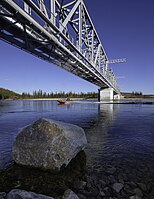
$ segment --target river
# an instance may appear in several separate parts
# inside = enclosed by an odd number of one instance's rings
[[[135,197],[146,199],[150,199],[154,198],[154,105],[146,104],[100,104],[94,101],[77,102],[58,106],[56,101],[44,100],[24,100],[12,101],[7,101],[0,101],[0,171],[0,191],[8,191],[13,188],[29,189],[33,191],[39,191],[40,193],[47,194],[55,196],[61,195],[63,191],[67,188],[73,189],[81,199],[88,198],[95,198],[114,199],[118,198],[127,199]],[[80,165],[79,171],[74,174],[76,181],[70,179],[67,175],[67,180],[62,179],[65,186],[53,190],[48,184],[50,192],[46,183],[50,184],[48,179],[41,173],[37,175],[35,171],[24,178],[30,179],[23,183],[22,175],[26,168],[20,168],[12,162],[11,151],[12,145],[21,128],[40,118],[49,118],[78,125],[84,129],[88,140],[88,144],[83,154],[81,154],[83,162],[79,160],[78,164],[82,163],[83,172]],[[39,184],[40,176],[44,179],[46,178],[45,188]],[[35,172],[35,183],[30,178],[33,178]],[[51,186],[56,187],[57,185],[51,183]],[[48,176],[55,175],[47,173]],[[58,182],[60,181],[58,176]],[[12,182],[9,181],[11,178]]]

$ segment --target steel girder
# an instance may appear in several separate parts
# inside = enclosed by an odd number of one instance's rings
[[[108,66],[109,61],[87,10],[83,0],[75,0],[65,4],[60,0],[48,0],[50,1],[42,0],[4,0],[0,2],[0,38],[41,58],[55,64],[76,75],[101,87],[112,87],[116,93],[120,93],[114,73]]]

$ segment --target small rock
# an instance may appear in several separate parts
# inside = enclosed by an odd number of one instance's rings
[[[137,187],[136,182],[135,184],[132,180],[130,183],[126,183],[128,184],[132,187],[130,188],[136,188]]]
[[[108,191],[109,189],[109,187],[105,187],[104,190],[104,191]]]
[[[4,192],[0,192],[0,199],[4,199],[6,197],[6,193]]]
[[[108,191],[109,189],[109,187],[105,187],[104,190],[104,191]]]
[[[141,199],[143,198],[136,195],[136,199]]]
[[[66,190],[63,196],[63,199],[79,199],[79,198],[72,190],[68,189],[69,190]]]
[[[109,180],[111,184],[116,183],[116,180],[114,176],[113,175],[109,175],[108,177],[108,181]]]
[[[123,179],[119,179],[119,182],[123,184],[125,183]]]
[[[135,192],[137,196],[142,197],[143,195],[142,191],[140,190],[142,189],[137,188],[133,190],[135,191],[133,192]]]
[[[106,182],[102,180],[99,180],[100,185],[103,187],[107,186],[106,185]]]
[[[86,199],[88,198],[84,195],[80,193],[78,194],[80,199]]]
[[[135,196],[131,196],[130,199],[142,199],[142,198],[136,195]]]
[[[85,187],[87,183],[88,182],[82,181],[81,182],[81,186]]]
[[[16,189],[14,189],[10,191],[7,195],[7,199],[20,199],[18,198],[23,199],[54,199],[53,197],[47,196],[41,194],[37,194],[33,192],[29,192],[24,190]]]
[[[145,184],[143,183],[137,183],[138,186],[140,186],[138,187],[142,189],[142,191],[147,191],[147,188]]]
[[[107,169],[107,173],[113,174],[114,172],[115,174],[116,168],[114,167],[110,167]]]
[[[129,185],[127,184],[125,184],[124,189],[125,192],[130,194],[134,192],[133,191]]]
[[[120,192],[124,185],[121,183],[115,183],[113,184],[113,188],[118,194]]]
[[[120,173],[118,176],[118,180],[121,181],[127,181],[128,179],[127,175],[124,173]]]
[[[105,196],[105,193],[102,191],[100,191],[100,196]]]
[[[103,198],[107,198],[110,197],[112,192],[113,192],[111,187],[105,187],[103,190],[104,194],[105,192],[105,197]]]

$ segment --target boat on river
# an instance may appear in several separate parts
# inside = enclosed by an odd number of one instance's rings
[[[65,104],[66,102],[67,101],[63,99],[59,99],[58,101],[57,99],[58,104]]]
[[[59,105],[61,104],[65,104],[67,102],[71,101],[69,97],[65,98],[67,99],[63,98],[65,99],[61,98],[63,99],[58,99],[57,101]]]

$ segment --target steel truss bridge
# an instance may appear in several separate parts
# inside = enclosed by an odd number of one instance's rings
[[[113,88],[115,93],[120,94],[115,75],[108,65],[109,61],[88,12],[83,0],[72,0],[68,2],[68,0],[4,0],[0,0],[0,39],[1,39],[47,61],[52,63],[96,85],[102,88]],[[63,3],[67,1],[67,3]]]

